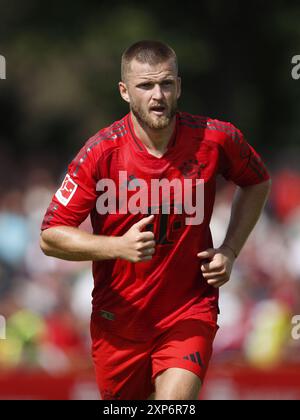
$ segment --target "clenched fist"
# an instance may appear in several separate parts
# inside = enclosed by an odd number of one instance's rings
[[[155,215],[151,215],[144,218],[138,222],[133,225],[123,236],[119,238],[119,257],[134,263],[146,261],[151,260],[155,250],[154,232],[144,231],[143,230],[146,226],[153,221]]]
[[[197,254],[198,257],[205,260],[208,260],[208,262],[204,262],[201,267],[201,270],[204,278],[208,284],[216,288],[217,288],[229,281],[232,268],[235,258],[235,256],[231,250],[224,245],[217,249],[211,248]]]

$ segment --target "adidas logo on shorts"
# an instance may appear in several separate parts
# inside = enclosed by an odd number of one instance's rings
[[[199,352],[195,352],[183,357],[184,360],[188,360],[194,363],[197,363],[199,366],[204,367],[203,363],[200,356]]]

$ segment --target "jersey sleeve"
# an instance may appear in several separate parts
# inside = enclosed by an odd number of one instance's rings
[[[264,163],[259,155],[249,143],[245,139],[241,131],[231,124],[229,124],[229,129],[224,139],[221,143],[223,154],[221,174],[227,179],[232,181],[239,186],[244,187],[260,183],[268,180],[270,176]]]
[[[91,150],[86,144],[80,151],[72,162],[68,165],[68,171],[63,181],[61,186],[54,195],[44,217],[41,229],[44,230],[56,226],[67,226],[78,227],[86,218],[95,206],[97,197],[96,188],[97,177],[95,159]]]

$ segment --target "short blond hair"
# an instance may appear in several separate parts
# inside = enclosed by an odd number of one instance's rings
[[[126,49],[122,55],[121,64],[121,79],[123,82],[126,81],[127,75],[130,70],[130,62],[134,59],[141,63],[147,63],[151,65],[155,65],[173,59],[177,74],[178,72],[178,67],[177,58],[176,54],[173,49],[166,44],[159,41],[144,40],[135,43]]]

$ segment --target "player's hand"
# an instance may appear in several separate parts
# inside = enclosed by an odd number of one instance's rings
[[[131,262],[141,262],[151,260],[154,253],[155,249],[154,233],[149,231],[142,231],[149,223],[153,222],[154,216],[155,215],[151,215],[142,219],[131,227],[120,239],[120,257]]]
[[[217,249],[211,248],[197,254],[200,259],[205,260],[201,266],[201,270],[204,278],[208,284],[216,288],[218,288],[224,284],[229,281],[235,257],[232,251],[228,248],[224,246]]]

